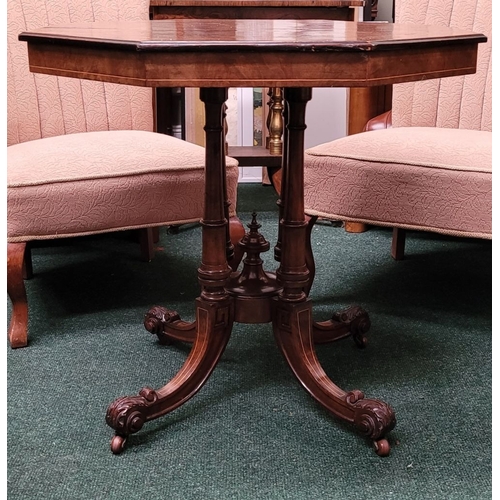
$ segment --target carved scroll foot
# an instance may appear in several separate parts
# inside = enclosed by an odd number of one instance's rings
[[[365,399],[364,395],[360,390],[355,390],[345,394],[345,401],[352,409],[354,413],[354,424],[358,430],[369,438],[373,440],[375,451],[380,456],[387,456],[390,452],[390,445],[388,441],[384,436],[396,426],[396,418],[394,412],[391,407],[384,402],[374,399]]]
[[[142,388],[138,396],[125,397],[119,398],[112,403],[108,408],[106,416],[106,420],[107,424],[115,429],[116,433],[111,442],[111,450],[114,454],[118,454],[122,452],[125,446],[126,440],[128,435],[138,432],[143,426],[148,419],[148,411],[158,400],[158,395],[152,388]]]
[[[196,336],[196,322],[186,322],[181,320],[179,314],[175,311],[169,310],[160,306],[154,306],[145,314],[144,323],[146,330],[158,337],[160,343],[166,345],[170,344],[172,340],[177,340],[189,343],[193,343]]]
[[[369,330],[371,323],[367,312],[359,306],[351,306],[333,314],[331,319],[323,322],[313,322],[313,330],[314,342],[318,344],[332,342],[350,336],[352,336],[356,344],[359,348],[364,348],[367,343],[367,339],[365,335]]]
[[[317,358],[314,348],[312,313],[311,303],[309,299],[304,302],[292,303],[276,300],[275,305],[273,324],[276,341],[293,372],[302,385],[312,397],[330,412],[343,420],[353,424],[359,431],[373,441],[379,455],[384,456],[388,454],[390,449],[386,436],[394,427],[396,423],[395,414],[391,407],[384,402],[374,399],[365,399],[364,394],[358,390],[351,391],[346,393],[332,382],[322,368]]]
[[[198,298],[197,303],[197,310],[196,331],[194,343],[190,353],[183,366],[170,382],[160,389],[156,390],[148,387],[143,388],[137,396],[127,396],[116,399],[108,408],[106,415],[106,421],[109,426],[115,429],[116,433],[111,442],[111,451],[116,454],[122,452],[128,436],[139,431],[147,421],[155,419],[172,411],[190,399],[204,384],[215,367],[226,346],[230,336],[234,317],[234,305],[232,299],[226,299],[219,302],[209,302]],[[160,325],[169,324],[167,318],[163,324],[160,320]],[[174,323],[181,320],[173,319]]]

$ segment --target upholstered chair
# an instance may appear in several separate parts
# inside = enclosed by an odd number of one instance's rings
[[[305,160],[305,204],[308,215],[394,228],[392,254],[397,259],[404,257],[404,229],[429,231],[456,236],[492,239],[492,145],[491,0],[395,0],[395,22],[446,25],[486,34],[488,42],[479,46],[477,72],[472,75],[394,85],[392,111],[367,127],[372,130],[343,138],[308,149]]]
[[[34,74],[29,71],[26,44],[17,40],[20,32],[43,26],[85,21],[121,19],[148,19],[149,0],[8,0],[8,62],[7,235],[7,281],[8,293],[13,305],[8,337],[12,347],[27,346],[28,308],[23,275],[29,274],[30,264],[26,247],[32,240],[47,240],[122,230],[197,222],[203,216],[205,150],[201,147],[166,135],[154,133],[153,90],[142,88]],[[234,220],[236,240],[245,232],[235,216],[238,170],[236,160],[227,158],[228,215]]]

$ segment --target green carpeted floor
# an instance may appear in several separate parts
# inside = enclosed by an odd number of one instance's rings
[[[183,226],[175,236],[163,230],[156,258],[149,264],[139,262],[139,248],[128,233],[68,240],[33,249],[35,277],[27,283],[30,311],[30,347],[8,351],[8,498],[12,500],[141,499],[191,500],[330,499],[491,499],[492,283],[491,242],[410,232],[405,261],[395,262],[390,257],[391,230],[373,229],[361,234],[350,234],[330,224],[317,224],[312,235],[317,264],[317,278],[311,292],[317,319],[326,319],[335,310],[356,302],[369,311],[372,323],[367,349],[358,351],[351,339],[317,347],[318,355],[328,375],[345,390],[362,389],[368,397],[383,399],[395,409],[398,422],[390,437],[392,451],[388,458],[377,457],[367,440],[333,418],[307,395],[292,375],[274,343],[271,326],[235,324],[230,342],[212,377],[193,399],[167,416],[146,424],[140,432],[130,437],[123,455],[113,456],[108,445],[114,433],[104,421],[107,406],[118,396],[137,394],[143,386],[160,387],[176,373],[189,351],[188,345],[161,346],[142,326],[143,313],[152,305],[161,304],[178,311],[184,319],[193,319],[193,302],[198,293],[196,274],[200,253],[200,226]],[[271,187],[244,185],[240,188],[238,212],[247,224],[252,210],[258,210],[263,233],[274,247],[277,230],[275,196]],[[264,257],[268,270],[276,268],[270,251]]]

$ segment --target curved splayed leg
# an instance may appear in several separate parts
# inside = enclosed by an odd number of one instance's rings
[[[370,328],[371,324],[368,314],[364,309],[357,305],[353,305],[332,314],[332,317],[328,321],[313,322],[313,334],[315,343],[319,344],[332,342],[346,337],[351,336],[359,348],[366,348],[367,341],[366,334]],[[309,272],[309,276],[307,285],[304,291],[308,296],[313,283],[315,274],[315,264],[311,239],[313,227],[318,217],[317,216],[306,217],[307,222],[305,259],[307,268]]]
[[[371,325],[369,317],[366,311],[359,306],[351,306],[333,314],[330,320],[319,322],[313,322],[313,335],[315,343],[319,344],[332,342],[347,337],[352,336],[357,346],[360,348],[366,347],[367,341],[366,335]]]
[[[314,262],[309,241],[314,220],[307,221],[304,214],[303,165],[305,118],[305,109],[307,101],[311,99],[311,89],[286,88],[284,96],[288,110],[284,140],[286,155],[283,174],[282,197],[284,201],[280,215],[280,265],[276,274],[283,286],[282,290],[274,301],[273,312],[273,327],[276,341],[295,376],[312,397],[333,414],[342,419],[355,425],[358,430],[373,441],[379,454],[388,455],[390,448],[385,436],[394,427],[396,422],[393,410],[384,402],[373,399],[366,399],[361,391],[357,390],[346,393],[331,381],[319,363],[314,349],[315,333],[319,328],[313,324],[311,300],[306,297],[312,283],[311,273],[314,273]],[[338,323],[342,324],[342,318],[337,318]]]
[[[159,307],[145,319],[146,327],[160,336],[160,341],[180,332],[195,332],[191,352],[179,372],[162,389],[143,388],[138,395],[118,398],[107,409],[106,422],[117,432],[110,445],[113,453],[121,453],[129,435],[138,432],[146,422],[162,416],[172,411],[190,399],[204,384],[215,367],[229,340],[234,319],[234,299],[229,296],[224,287],[231,273],[227,258],[232,246],[228,238],[227,199],[225,178],[225,164],[223,126],[223,106],[227,98],[227,89],[205,88],[200,90],[200,99],[204,102],[206,119],[205,178],[205,208],[202,223],[202,261],[198,271],[198,279],[201,286],[201,294],[196,303],[196,323],[183,323],[175,312]]]
[[[172,411],[187,401],[198,392],[211,374],[224,350],[230,337],[234,316],[232,299],[227,299],[216,303],[197,299],[197,309],[196,334],[193,346],[189,355],[179,372],[163,387],[157,390],[146,387],[141,390],[137,396],[129,396],[116,399],[108,408],[106,415],[106,423],[117,432],[111,442],[111,449],[113,453],[118,454],[123,450],[128,436],[139,431],[147,421],[158,418]]]
[[[319,363],[315,352],[312,331],[312,311],[311,304],[308,299],[306,302],[292,304],[279,301],[276,305],[276,312],[273,324],[276,340],[294,374],[302,385],[311,396],[329,411],[341,419],[353,424],[363,434],[373,441],[378,454],[384,456],[389,454],[390,448],[386,436],[394,427],[396,423],[395,414],[391,407],[384,402],[374,399],[367,399],[361,391],[357,390],[346,392],[335,385],[329,378]]]

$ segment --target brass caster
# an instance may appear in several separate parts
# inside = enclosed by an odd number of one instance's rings
[[[384,457],[389,455],[390,453],[390,445],[387,439],[381,439],[377,441],[374,441],[374,445],[375,451],[379,456]]]
[[[121,436],[119,435],[115,435],[112,439],[110,445],[112,453],[116,455],[116,454],[120,454],[124,449],[126,442],[126,437]]]

